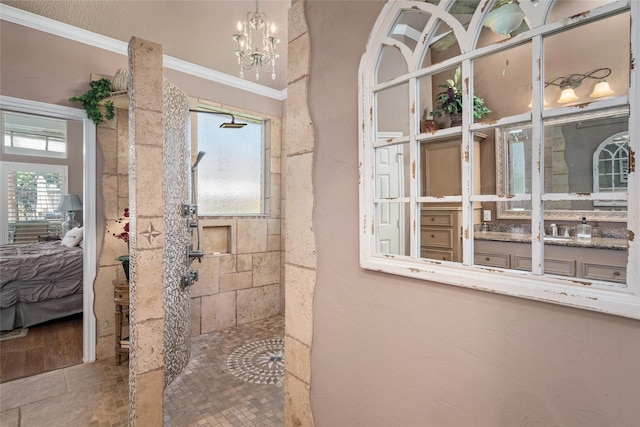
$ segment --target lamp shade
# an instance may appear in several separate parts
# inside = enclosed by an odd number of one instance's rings
[[[607,81],[606,80],[602,80],[596,84],[593,91],[590,95],[591,98],[598,98],[603,97],[610,96],[614,94],[614,92],[610,87]]]
[[[567,88],[562,91],[560,98],[557,101],[557,103],[562,104],[564,104],[572,102],[579,100],[579,97],[577,97],[573,88]]]
[[[63,195],[57,208],[57,210],[62,212],[67,211],[73,211],[82,210],[83,206],[79,196],[75,195]]]

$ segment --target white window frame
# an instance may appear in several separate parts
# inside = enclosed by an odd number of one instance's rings
[[[68,145],[66,125],[66,121],[47,117],[35,117],[36,120],[41,119],[52,121],[64,122],[65,126],[64,136],[56,135],[56,133],[43,128],[18,126],[24,130],[11,131],[8,127],[5,118],[7,113],[16,116],[24,116],[29,118],[34,116],[10,111],[2,111],[2,139],[2,150],[3,154],[18,155],[48,158],[63,159],[67,159]],[[8,132],[13,143],[13,132],[23,135],[29,135],[35,138],[39,138],[45,142],[45,149],[37,149],[16,147],[12,144],[8,146],[4,143]],[[64,151],[54,151],[49,149],[49,143],[51,138],[60,138],[64,144]]]
[[[541,72],[544,68],[542,36],[558,30],[603,18],[624,10],[631,11],[631,40],[640,40],[640,2],[624,0],[613,2],[563,21],[540,25],[554,1],[519,2],[520,7],[535,24],[533,30],[492,45],[473,50],[484,19],[494,2],[481,6],[473,17],[467,31],[443,9],[454,2],[442,1],[438,7],[421,1],[400,0],[387,2],[373,28],[359,69],[359,91],[360,229],[360,262],[362,268],[436,282],[640,319],[640,261],[638,244],[640,213],[640,176],[635,169],[629,171],[627,206],[628,250],[627,287],[612,289],[588,285],[590,281],[543,275],[543,245],[541,235],[544,229],[544,219],[539,208],[532,213],[532,272],[499,269],[475,266],[473,260],[472,203],[507,201],[504,197],[493,195],[472,195],[469,183],[473,173],[473,132],[491,132],[497,127],[531,121],[533,138],[541,135],[545,119],[576,113],[625,106],[629,106],[629,153],[637,153],[640,145],[640,89],[638,68],[630,74],[629,95],[594,101],[588,104],[543,110],[542,103],[544,88]],[[376,141],[374,91],[408,81],[410,87],[409,106],[411,129],[417,129],[420,112],[410,108],[415,104],[416,78],[450,68],[457,63],[462,64],[462,80],[473,84],[472,60],[480,56],[512,47],[526,40],[532,40],[532,77],[536,83],[532,91],[532,112],[503,118],[491,123],[474,123],[470,109],[472,90],[465,89],[462,131],[462,152],[471,154],[465,161],[462,174],[463,197],[453,196],[451,201],[462,201],[463,219],[463,262],[457,263],[419,258],[417,227],[411,227],[411,253],[407,256],[376,253],[375,206],[375,147],[382,144]],[[380,84],[375,82],[375,71],[380,48],[383,44],[395,46],[406,52],[406,47],[386,36],[401,9],[419,8],[435,17],[443,19],[451,26],[461,44],[462,55],[430,66],[428,72],[416,68],[417,56],[410,58],[408,74]],[[418,197],[416,176],[412,176],[409,201],[411,225],[418,222],[418,205],[426,199]],[[555,200],[558,195],[542,193],[540,179],[535,179],[531,198],[539,203]],[[412,131],[409,136],[411,164],[419,164],[416,133]],[[604,193],[587,195],[562,195],[562,200],[605,199],[612,197]],[[639,43],[631,43],[631,58],[640,58]],[[459,129],[446,129],[440,134],[458,134]],[[540,160],[534,153],[533,164]],[[427,28],[419,40],[425,40]]]
[[[260,212],[241,213],[237,212],[220,213],[218,212],[207,212],[201,202],[198,202],[199,207],[199,211],[198,215],[204,217],[263,217],[269,214],[266,201],[267,196],[269,173],[270,151],[268,148],[270,145],[270,120],[235,111],[221,108],[215,108],[205,103],[200,103],[197,108],[202,111],[195,114],[201,114],[207,111],[224,114],[219,116],[226,122],[230,120],[230,116],[224,116],[227,114],[233,115],[238,122],[244,122],[262,125],[261,126],[262,172],[261,180],[260,197]],[[199,143],[199,132],[193,132],[196,136],[196,152],[201,150]],[[197,196],[196,200],[201,200],[200,193],[201,189],[198,181],[197,190]],[[216,153],[208,153],[209,159]],[[228,129],[227,132],[234,132],[234,129]]]

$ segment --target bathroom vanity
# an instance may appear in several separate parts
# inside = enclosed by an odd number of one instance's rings
[[[595,237],[588,241],[583,241],[572,238],[546,238],[544,246],[544,271],[548,274],[620,283],[626,283],[627,243],[625,239],[620,239]],[[531,271],[532,267],[531,248],[531,235],[519,233],[487,232],[476,232],[474,236],[474,263],[477,265],[526,271]]]

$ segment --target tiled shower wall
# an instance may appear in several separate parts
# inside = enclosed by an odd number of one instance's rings
[[[186,246],[190,241],[187,220],[182,214],[181,205],[189,201],[190,158],[189,129],[189,101],[187,96],[174,85],[165,79],[163,83],[163,116],[164,138],[163,154],[164,170],[163,184],[164,192],[164,226],[165,230],[163,255],[164,261],[164,376],[165,387],[177,377],[189,361],[191,348],[189,336],[190,289],[182,286],[181,279],[188,269],[186,262]]]
[[[269,135],[266,148],[267,180],[265,191],[266,198],[265,203],[267,215],[258,217],[221,217],[200,219],[202,246],[205,256],[200,264],[194,262],[194,268],[199,270],[199,280],[191,289],[191,335],[198,335],[284,313],[283,266],[284,234],[282,228],[282,207],[284,196],[282,189],[282,125],[281,118],[261,115],[268,121]],[[262,116],[254,112],[239,111],[253,116]],[[195,144],[191,152],[198,152]],[[218,107],[224,106],[208,103]]]

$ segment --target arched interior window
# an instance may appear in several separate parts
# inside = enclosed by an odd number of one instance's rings
[[[595,1],[591,2],[520,0],[461,0],[396,1],[387,3],[374,27],[360,68],[361,166],[361,264],[367,268],[463,286],[596,309],[606,308],[631,317],[629,306],[616,303],[616,292],[623,292],[636,302],[640,291],[633,262],[635,243],[627,241],[627,230],[637,228],[637,218],[626,215],[640,193],[629,155],[638,143],[629,123],[637,114],[631,94],[639,94],[628,59],[633,56],[632,34],[637,34],[632,17],[640,14],[638,2]],[[577,239],[583,216],[594,231],[590,240]],[[576,294],[575,282],[589,284]],[[618,144],[621,135],[626,135],[626,145]]]

